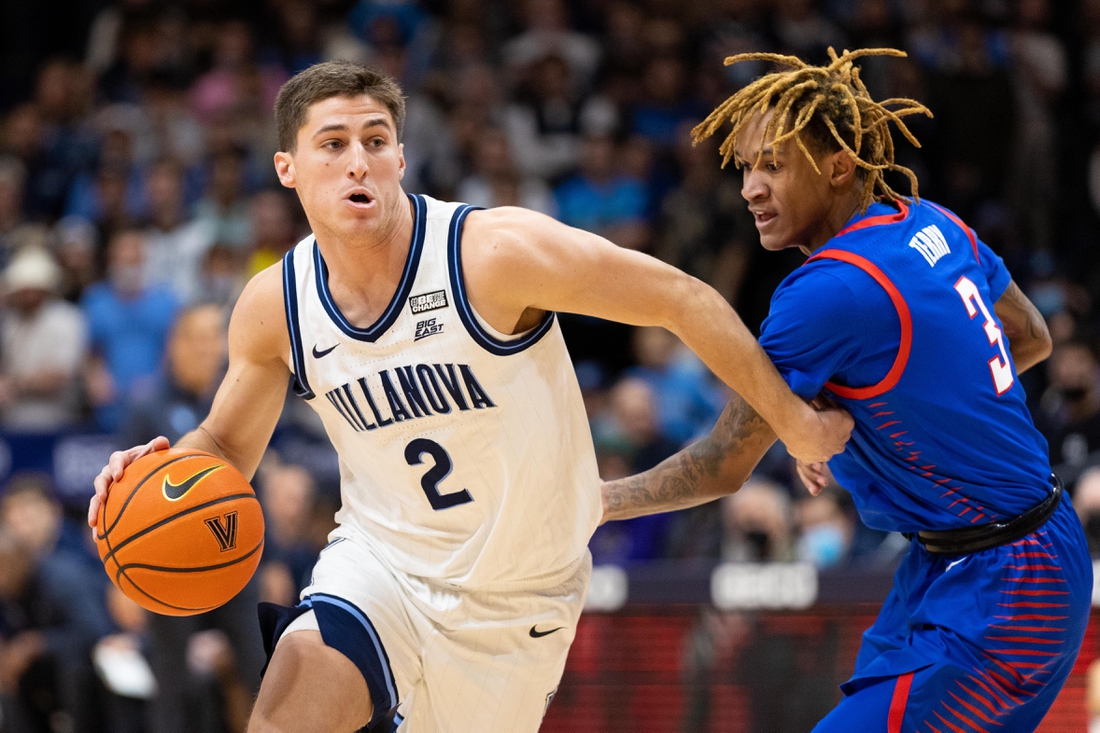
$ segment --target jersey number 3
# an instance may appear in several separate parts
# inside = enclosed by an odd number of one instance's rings
[[[998,396],[1003,394],[1014,384],[1014,375],[1005,344],[1003,333],[996,323],[982,298],[977,286],[969,279],[963,275],[954,286],[961,297],[971,320],[980,312],[985,319],[983,326],[990,344],[998,347],[1001,355],[992,357],[988,362]]]
[[[421,479],[421,486],[433,509],[438,511],[473,501],[472,495],[465,489],[442,495],[438,489],[438,484],[449,475],[453,467],[452,461],[446,450],[439,443],[427,439],[419,438],[411,441],[404,451],[404,457],[410,466],[421,465],[424,454],[429,454],[434,460],[434,466],[427,471]]]

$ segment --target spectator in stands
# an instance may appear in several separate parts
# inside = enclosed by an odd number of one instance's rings
[[[198,296],[201,263],[207,251],[213,244],[211,227],[207,223],[189,218],[185,209],[183,169],[178,161],[163,157],[153,165],[146,179],[146,194],[149,212],[149,226],[146,233],[145,281],[149,284],[157,284],[169,287],[180,303],[189,303]]]
[[[104,727],[108,733],[146,733],[149,701],[155,693],[155,683],[147,656],[149,612],[127,597],[114,584],[106,586],[107,610],[115,628],[113,633],[103,637],[96,643],[92,653],[95,666],[105,688],[104,703]]]
[[[722,537],[720,549],[722,560],[738,562],[790,561],[795,558],[791,505],[789,493],[780,485],[753,477],[736,493],[721,500]]]
[[[602,437],[598,454],[602,478],[609,479],[614,473],[607,470],[625,458],[630,474],[653,467],[676,451],[680,445],[662,433],[657,419],[654,390],[647,382],[639,378],[624,378],[612,387],[610,394],[610,412],[615,424],[615,433]],[[601,525],[589,545],[598,561],[619,564],[656,559],[664,556],[666,535],[673,520],[672,514],[657,514]]]
[[[288,75],[292,76],[310,66],[325,60],[322,54],[321,30],[318,4],[304,0],[290,0],[279,5],[280,15],[280,46],[282,54],[282,65]]]
[[[1086,464],[1092,454],[1100,449],[1100,366],[1093,351],[1087,343],[1076,341],[1063,344],[1056,348],[1047,364],[1051,387],[1042,402],[1046,419],[1039,422],[1044,428],[1049,445],[1051,465],[1061,474],[1067,469],[1075,473]],[[1072,481],[1072,475],[1066,479]]]
[[[307,584],[320,547],[315,546],[310,532],[314,508],[315,487],[313,477],[301,466],[278,464],[265,469],[262,476],[260,497],[264,510],[266,532],[263,565],[261,569],[262,594],[266,600],[284,605],[295,605],[299,593]]]
[[[212,246],[205,254],[201,267],[198,294],[194,302],[212,304],[228,309],[232,307],[247,281],[247,273],[239,251],[229,246],[219,243]]]
[[[806,496],[798,500],[795,508],[798,537],[796,544],[796,553],[799,560],[809,562],[820,569],[831,568],[845,563],[849,557],[855,526],[853,518],[843,507],[839,495],[840,487],[830,487],[817,496]]]
[[[16,107],[8,116],[5,127],[4,152],[12,154],[19,159],[25,169],[24,190],[24,213],[28,219],[55,219],[63,213],[67,191],[75,171],[69,162],[58,159],[47,146],[46,133],[41,115],[35,105],[28,103]]]
[[[133,198],[129,170],[123,167],[103,165],[86,181],[74,182],[73,191],[87,184],[87,197],[88,207],[77,207],[76,213],[68,213],[66,217],[85,219],[93,222],[96,227],[99,241],[107,242],[118,232],[132,225],[137,219],[129,203]]]
[[[158,156],[179,161],[184,168],[191,169],[199,163],[205,147],[205,129],[188,107],[186,79],[178,70],[160,69],[151,74],[145,86],[141,102],[141,110],[152,137],[153,149]],[[197,200],[198,192],[193,190],[189,178],[185,196],[186,203],[190,204]]]
[[[515,165],[507,136],[498,129],[491,128],[482,131],[477,141],[474,158],[476,171],[461,182],[456,195],[458,199],[470,204],[487,208],[502,206],[520,206],[552,216],[557,216],[557,206],[551,191],[542,179],[531,176],[521,176]]]
[[[192,106],[196,114],[202,119],[208,119],[220,113],[233,112],[249,104],[258,106],[270,114],[279,88],[287,78],[286,70],[276,64],[256,64],[252,30],[244,20],[231,20],[218,28],[214,50],[214,67],[196,81],[191,92]]]
[[[144,233],[134,229],[124,229],[112,237],[108,246],[108,279],[88,288],[81,303],[89,328],[92,352],[87,371],[86,390],[95,412],[96,421],[103,430],[114,431],[121,425],[127,404],[136,386],[154,381],[160,369],[166,340],[178,306],[174,295],[165,288],[145,285]]]
[[[924,141],[931,153],[928,157],[936,182],[942,186],[940,199],[966,221],[971,218],[983,202],[1002,195],[1007,173],[1014,120],[1013,90],[1008,72],[1010,58],[1007,37],[999,28],[982,23],[979,15],[967,8],[967,3],[944,3],[935,22],[914,31],[909,40],[915,57],[931,74],[929,106],[936,111],[932,137]]]
[[[245,270],[245,274],[249,277],[279,261],[285,253],[297,243],[299,236],[291,210],[291,201],[283,190],[264,190],[252,197],[250,204],[250,231],[251,237]]]
[[[584,140],[579,174],[560,184],[556,192],[561,222],[599,234],[613,241],[617,241],[615,229],[647,219],[645,187],[641,181],[621,175],[616,168],[616,144],[609,135],[587,135]]]
[[[5,429],[16,432],[55,432],[75,426],[79,419],[79,378],[87,353],[87,335],[83,316],[77,307],[57,297],[61,276],[60,268],[47,250],[39,248],[25,248],[18,253],[4,271],[3,280],[5,299],[8,307],[0,318],[0,418]]]
[[[26,174],[24,165],[13,155],[0,156],[0,261],[7,262],[17,245],[18,230],[25,224],[23,210],[23,193]]]
[[[1092,467],[1085,470],[1078,479],[1073,498],[1075,508],[1084,527],[1093,559],[1100,559],[1100,467]]]
[[[710,284],[732,303],[736,303],[757,235],[740,193],[740,180],[728,175],[714,164],[717,156],[717,146],[710,140],[693,146],[685,129],[677,133],[677,157],[682,173],[681,182],[664,197],[658,221],[655,254],[664,261]]]
[[[512,149],[518,152],[509,116],[514,111],[505,105],[503,85],[499,72],[489,64],[474,64],[456,72],[454,86],[448,90],[445,102],[448,106],[446,129],[439,132],[410,118],[406,134],[407,162],[415,181],[435,182],[443,172],[443,190],[449,190],[456,186],[461,176],[474,170],[476,145],[482,130],[503,125],[512,143]],[[517,162],[524,174],[538,175],[521,164]],[[430,172],[420,172],[423,167],[428,167]],[[443,157],[428,158],[431,153]],[[437,169],[442,164],[444,171]]]
[[[88,221],[78,217],[63,217],[55,226],[53,232],[53,246],[56,259],[61,271],[61,282],[58,292],[68,302],[78,304],[85,289],[97,280],[97,232],[95,227]]]
[[[1048,0],[1020,0],[1016,8],[1016,25],[1010,36],[1012,80],[1016,105],[1016,131],[1012,146],[1013,162],[1008,191],[1010,206],[1022,228],[1021,236],[1035,249],[1049,250],[1054,244],[1054,208],[1057,202],[1058,161],[1055,110],[1068,83],[1067,52],[1060,39],[1049,30],[1051,8]]]
[[[203,304],[182,309],[172,326],[166,349],[166,368],[156,382],[135,393],[128,411],[122,442],[128,444],[142,444],[159,435],[167,436],[172,443],[195,428],[208,412],[225,365],[227,335],[224,312],[217,305]]]
[[[590,86],[600,61],[601,49],[599,43],[592,38],[569,27],[568,9],[562,0],[525,0],[522,5],[525,30],[503,46],[502,55],[506,67],[516,76],[522,74],[525,67],[553,55],[561,59],[565,66],[555,73],[561,74],[566,84],[577,90],[584,90]]]
[[[636,377],[628,377],[621,380],[612,387],[610,395],[610,409],[619,434],[632,449],[631,472],[636,473],[652,468],[679,449],[680,443],[672,439],[663,431],[657,415],[656,397],[653,387],[643,379]]]
[[[687,87],[686,72],[683,62],[678,58],[670,56],[651,58],[644,72],[644,84],[645,96],[632,112],[631,119],[632,132],[645,138],[660,148],[671,148],[682,142],[676,135],[686,133],[682,125],[689,120],[698,120],[705,116],[706,110],[686,96]],[[711,168],[715,168],[711,157]]]
[[[635,328],[634,337],[634,352],[639,365],[625,373],[645,382],[652,389],[660,430],[673,444],[681,445],[711,429],[725,405],[728,394],[713,377],[707,368],[670,332],[660,327]]]
[[[211,612],[188,617],[149,616],[150,638],[149,659],[157,684],[158,692],[152,703],[152,729],[158,733],[243,733],[265,659],[255,609],[259,600],[258,579],[254,578],[244,590],[225,605]]]
[[[524,174],[555,181],[572,171],[587,156],[581,145],[581,134],[588,129],[594,129],[603,118],[597,106],[585,104],[584,99],[571,84],[568,63],[562,56],[551,53],[532,62],[517,93],[515,102],[507,107],[504,118],[504,126],[519,168]],[[536,2],[554,2],[558,0],[532,0]]]
[[[54,549],[59,534],[61,512],[40,481],[32,477],[18,477],[10,481],[0,505],[0,691],[5,733],[44,733],[56,729],[59,719],[74,733],[96,730],[98,708],[90,653],[97,640],[112,631],[103,600],[103,578],[89,573],[81,560]]]
[[[147,201],[144,188],[145,162],[138,157],[138,141],[141,131],[141,116],[137,109],[128,105],[117,105],[102,110],[96,115],[95,126],[99,133],[99,149],[95,167],[89,166],[77,173],[69,187],[65,204],[65,214],[77,216],[96,222],[105,231],[142,220],[147,213]]]
[[[196,205],[195,216],[209,238],[238,248],[246,248],[252,235],[249,216],[249,204],[245,195],[245,153],[239,149],[217,153],[211,161],[209,184],[204,198]]]
[[[793,54],[812,64],[821,63],[827,59],[827,50],[831,45],[838,51],[845,47],[846,41],[843,32],[820,9],[821,4],[810,0],[779,0],[776,4],[777,11],[774,26],[776,36],[780,43],[781,52]]]

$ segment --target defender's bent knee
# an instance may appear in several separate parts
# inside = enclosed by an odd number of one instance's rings
[[[315,731],[330,731],[334,733],[354,733],[370,721],[373,708],[367,685],[360,670],[346,656],[325,644],[318,631],[303,630],[287,634],[278,642],[260,689],[248,727],[248,733],[311,733]]]

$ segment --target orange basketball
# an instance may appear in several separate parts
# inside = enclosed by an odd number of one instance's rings
[[[225,460],[199,450],[169,449],[144,456],[127,467],[121,479],[113,484],[97,520],[96,537],[99,553],[109,577],[122,592],[144,608],[164,615],[187,616],[210,610],[227,602],[246,585],[260,562],[264,541],[264,523],[261,507],[247,479]]]

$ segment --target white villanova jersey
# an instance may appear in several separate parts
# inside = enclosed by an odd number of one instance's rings
[[[298,244],[283,260],[284,290],[295,390],[316,409],[340,458],[342,506],[336,517],[342,532],[353,531],[392,569],[464,589],[503,590],[550,585],[574,572],[587,553],[587,544],[602,514],[594,449],[580,391],[557,320],[550,312],[535,329],[514,338],[495,331],[474,312],[466,296],[461,264],[461,238],[464,219],[474,207],[409,195],[414,211],[413,237],[401,282],[386,311],[368,328],[356,328],[343,317],[328,290],[326,265],[312,235]]]

